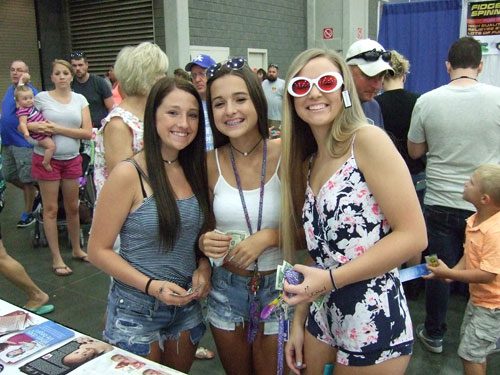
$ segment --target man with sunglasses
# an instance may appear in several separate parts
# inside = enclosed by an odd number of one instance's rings
[[[7,89],[1,105],[1,112],[0,123],[3,163],[3,175],[6,180],[23,191],[24,203],[24,210],[17,224],[17,228],[24,228],[34,223],[35,219],[32,213],[33,202],[36,194],[36,190],[31,175],[31,166],[32,162],[33,146],[25,140],[22,134],[17,130],[19,123],[16,113],[16,103],[14,97],[14,91],[17,86],[23,84],[28,85],[36,96],[38,92],[29,82],[30,80],[29,69],[26,63],[20,60],[16,60],[11,63],[10,70],[10,74],[11,84]]]
[[[191,74],[191,80],[200,96],[201,96],[204,114],[206,138],[206,150],[208,151],[214,148],[213,136],[209,121],[206,102],[207,79],[207,68],[217,63],[208,55],[204,54],[199,54],[189,63],[185,66],[185,70]]]
[[[285,88],[285,81],[279,77],[279,67],[275,64],[270,64],[268,68],[267,79],[262,82],[262,87],[268,103],[268,125],[271,139],[279,138],[281,133],[282,105]]]
[[[111,90],[109,86],[103,78],[94,74],[89,74],[88,69],[89,67],[85,52],[76,51],[71,53],[70,57],[72,66],[76,77],[72,82],[71,86],[73,91],[83,95],[88,101],[91,115],[92,125],[95,128],[101,128],[101,121],[114,106],[114,102]]]
[[[382,114],[379,104],[374,98],[382,88],[382,84],[384,77],[387,72],[393,74],[393,70],[389,63],[391,56],[390,52],[386,51],[383,46],[377,42],[370,39],[363,39],[355,42],[349,47],[346,57],[346,63],[350,66],[353,77],[359,98],[366,116],[370,123],[383,128],[384,126]]]

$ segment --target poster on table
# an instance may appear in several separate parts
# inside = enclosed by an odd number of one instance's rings
[[[467,35],[475,38],[481,43],[483,55],[500,55],[500,0],[495,1],[471,1],[468,3],[467,16]]]

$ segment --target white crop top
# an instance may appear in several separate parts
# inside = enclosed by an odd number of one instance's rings
[[[221,172],[218,156],[218,151],[216,148],[215,155],[219,176],[215,185],[214,192],[213,209],[216,221],[216,228],[223,232],[231,230],[243,231],[248,233],[248,229],[238,189],[232,186],[226,181]],[[261,229],[279,229],[281,184],[277,173],[280,163],[280,158],[274,173],[264,186],[264,196]],[[272,247],[265,250],[258,259],[258,267],[259,271],[266,271],[275,270],[278,264],[282,264],[283,258],[282,253],[278,247]],[[243,190],[244,197],[254,234],[257,226],[260,195],[260,188],[250,190]],[[253,263],[247,270],[253,270],[254,266]]]

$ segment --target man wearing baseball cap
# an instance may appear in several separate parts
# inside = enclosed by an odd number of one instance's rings
[[[191,80],[201,97],[202,101],[205,122],[206,142],[206,150],[208,151],[214,149],[213,135],[210,126],[207,109],[206,100],[207,79],[206,72],[207,68],[216,63],[209,55],[203,54],[198,55],[190,62],[185,66],[185,70],[191,74]]]
[[[382,88],[383,78],[388,71],[391,74],[395,73],[389,63],[391,58],[391,53],[385,50],[383,46],[371,39],[363,39],[355,42],[349,47],[346,56],[346,61],[351,69],[359,98],[366,116],[369,122],[382,128],[384,127],[380,106],[374,98]]]

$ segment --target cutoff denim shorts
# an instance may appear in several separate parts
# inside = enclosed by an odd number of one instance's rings
[[[244,324],[249,321],[249,308],[250,304],[253,299],[253,294],[250,293],[247,286],[251,278],[234,274],[223,267],[214,267],[212,273],[212,289],[207,300],[208,304],[207,317],[208,322],[217,328],[230,331],[234,331],[237,324]],[[260,310],[273,300],[279,295],[279,291],[275,289],[276,272],[261,278],[260,286],[257,295]],[[264,335],[273,335],[278,334],[278,314],[273,314],[266,320],[260,320],[264,325]]]
[[[177,340],[181,332],[189,330],[191,342],[196,345],[201,339],[206,329],[203,319],[201,307],[199,301],[193,301],[186,305],[180,307],[164,304],[155,298],[137,290],[128,289],[113,281],[109,292],[106,323],[103,335],[104,340],[120,348],[142,356],[149,355],[151,343],[158,342],[162,349],[165,340]]]

